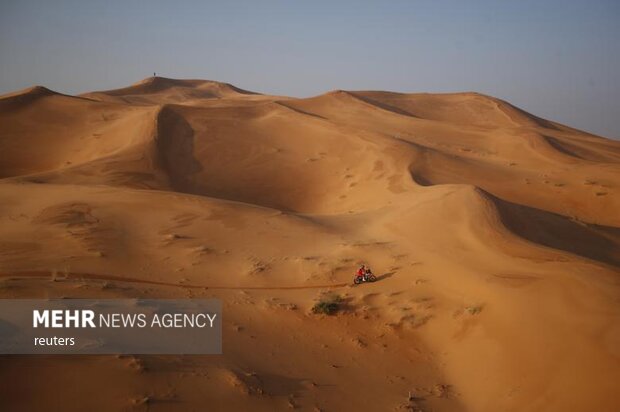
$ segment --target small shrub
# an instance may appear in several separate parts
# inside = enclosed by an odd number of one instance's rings
[[[482,310],[482,306],[478,305],[479,306],[470,306],[465,308],[465,309],[470,315],[474,315],[479,314]]]
[[[312,313],[316,314],[320,314],[333,315],[341,309],[342,299],[340,296],[334,295],[326,296],[320,299],[312,308]]]

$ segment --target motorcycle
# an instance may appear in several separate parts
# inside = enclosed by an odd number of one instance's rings
[[[356,275],[354,278],[354,284],[360,284],[363,282],[374,282],[376,281],[376,277],[375,275],[371,273],[367,273],[360,277]]]

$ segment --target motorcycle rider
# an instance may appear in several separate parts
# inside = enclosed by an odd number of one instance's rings
[[[365,277],[367,270],[366,266],[363,263],[358,270],[356,275],[357,277],[357,279],[361,280]]]

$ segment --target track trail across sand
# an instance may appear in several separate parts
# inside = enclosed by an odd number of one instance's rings
[[[198,285],[183,283],[173,283],[147,280],[122,276],[118,276],[103,274],[79,273],[63,273],[54,278],[55,281],[79,281],[84,280],[107,281],[133,283],[190,289],[200,289],[207,290],[211,289],[218,290],[286,290],[309,289],[326,289],[341,288],[350,284],[348,283],[341,283],[317,285],[291,286],[276,286],[272,287],[250,286],[224,286]],[[10,274],[0,273],[0,278],[12,280],[17,280],[21,278],[27,278],[50,279],[51,274],[39,271],[32,271],[28,272],[19,272]]]

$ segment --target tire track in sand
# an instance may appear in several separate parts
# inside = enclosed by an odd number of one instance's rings
[[[330,284],[297,286],[218,286],[200,285],[180,283],[173,283],[161,281],[150,280],[104,274],[97,274],[81,272],[71,272],[67,273],[63,273],[56,279],[60,281],[65,280],[92,280],[146,284],[160,286],[196,289],[238,290],[284,290],[307,289],[338,288],[350,285],[346,282]],[[0,278],[9,279],[35,278],[46,279],[50,279],[53,275],[48,271],[21,271],[10,273],[0,273]]]

